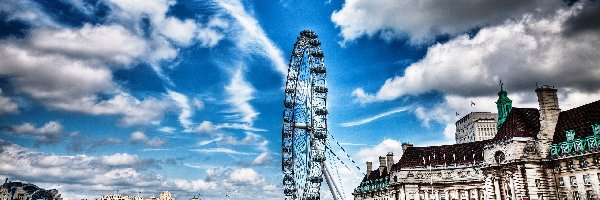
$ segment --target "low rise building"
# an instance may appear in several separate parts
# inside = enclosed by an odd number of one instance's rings
[[[57,189],[51,189],[47,190],[39,187],[33,184],[29,183],[16,182],[8,181],[8,177],[0,188],[0,200],[38,200],[42,199],[47,200],[67,200],[66,198],[62,198]]]

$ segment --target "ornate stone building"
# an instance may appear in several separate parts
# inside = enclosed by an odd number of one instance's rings
[[[498,132],[493,139],[450,145],[422,147],[414,147],[408,144],[403,144],[403,154],[399,161],[391,165],[387,163],[375,171],[369,171],[360,184],[353,192],[354,200],[448,200],[452,199],[469,200],[489,200],[554,199],[595,200],[600,194],[600,122],[600,100],[562,112],[558,103],[557,90],[547,85],[536,89],[539,104],[539,108],[515,108],[504,90],[499,91],[498,110]]]
[[[16,182],[8,181],[8,177],[0,187],[0,200],[61,200],[66,200],[66,198],[62,198],[57,189],[52,189],[48,190],[41,188],[33,184],[29,183]]]

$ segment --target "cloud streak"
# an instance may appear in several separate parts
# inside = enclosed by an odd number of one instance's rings
[[[262,55],[270,59],[274,66],[276,71],[280,73],[284,78],[287,73],[287,66],[285,60],[284,60],[282,51],[270,40],[256,19],[250,14],[246,10],[242,2],[238,0],[217,0],[218,4],[223,8],[238,22],[239,26],[243,29],[243,33],[237,34],[238,46],[247,53],[251,53],[257,50]]]
[[[255,155],[255,153],[245,152],[237,151],[232,149],[226,148],[207,148],[203,149],[194,149],[190,150],[192,151],[200,153],[206,153],[210,154],[215,153],[229,154],[238,155]]]
[[[339,124],[343,127],[351,127],[360,125],[364,124],[369,123],[378,119],[397,113],[408,111],[412,108],[410,107],[400,107],[377,115],[367,118],[362,119],[355,121],[347,122]]]

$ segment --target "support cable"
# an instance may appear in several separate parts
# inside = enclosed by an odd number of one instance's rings
[[[367,175],[362,171],[364,170],[361,170],[357,164],[351,157],[347,152],[340,144],[331,133],[327,134],[330,136],[341,149],[345,154],[347,158],[351,161],[358,170],[359,172],[363,174],[363,176]]]
[[[344,161],[339,158],[331,149],[332,148],[328,148],[330,153],[339,161],[347,168],[356,179],[360,180],[360,178],[356,176],[356,175],[352,169],[351,171],[351,168],[346,165]],[[328,141],[328,145],[330,145],[329,143]]]
[[[330,161],[333,162],[333,166],[335,170],[335,171],[337,174],[338,181],[340,182],[341,193],[345,195],[345,191],[342,183],[343,183],[341,179],[340,175],[336,162]],[[351,172],[352,174],[352,171]]]

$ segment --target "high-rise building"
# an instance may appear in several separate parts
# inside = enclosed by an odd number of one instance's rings
[[[471,112],[459,120],[455,123],[456,127],[456,142],[457,144],[486,140],[494,138],[497,132],[497,114],[489,112]]]

